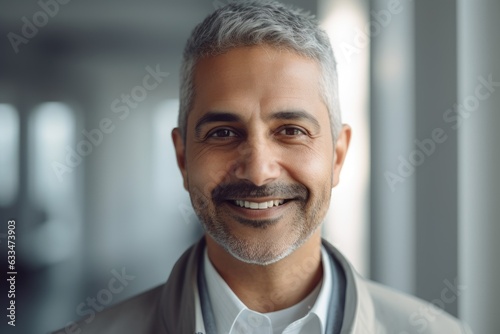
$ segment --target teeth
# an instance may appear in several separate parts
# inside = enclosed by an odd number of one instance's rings
[[[270,208],[274,206],[278,206],[284,203],[283,199],[279,200],[272,200],[265,202],[257,203],[259,202],[253,202],[240,200],[236,200],[234,201],[237,206],[253,209],[265,209]]]

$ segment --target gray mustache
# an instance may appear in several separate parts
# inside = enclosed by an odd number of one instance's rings
[[[244,182],[237,182],[239,183],[221,184],[212,190],[212,199],[217,203],[221,203],[230,199],[245,198],[253,198],[274,197],[278,198],[306,200],[309,196],[309,191],[305,186],[298,184],[291,184],[277,183],[260,186],[256,186],[250,183]]]

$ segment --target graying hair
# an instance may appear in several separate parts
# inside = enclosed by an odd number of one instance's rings
[[[317,61],[322,73],[320,80],[321,90],[320,94],[329,112],[333,139],[336,140],[341,128],[341,122],[336,65],[335,60],[328,36],[325,31],[321,29],[313,16],[298,9],[295,9],[275,1],[265,1],[251,0],[249,1],[234,1],[216,10],[195,27],[185,46],[180,74],[180,105],[178,121],[178,126],[185,143],[187,128],[187,117],[193,105],[195,95],[194,78],[194,73],[197,62],[204,57],[220,55],[234,48],[264,44],[279,48],[283,48]]]

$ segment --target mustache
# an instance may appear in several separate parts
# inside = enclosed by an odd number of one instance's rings
[[[277,198],[307,200],[309,196],[309,191],[304,185],[298,184],[294,184],[276,183],[259,186],[246,182],[239,182],[235,183],[220,184],[212,190],[212,198],[217,204],[231,199],[248,198],[252,198],[275,197]]]

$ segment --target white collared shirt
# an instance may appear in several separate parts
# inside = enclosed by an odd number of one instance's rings
[[[332,280],[331,265],[326,251],[322,246],[321,250],[323,270],[323,276],[322,281],[307,297],[297,304],[285,309],[269,313],[260,313],[248,309],[234,293],[215,269],[208,257],[206,250],[204,256],[204,273],[206,278],[208,293],[212,307],[218,334],[292,334],[325,334],[325,329],[332,286]],[[198,314],[196,323],[203,322]],[[195,298],[200,299],[195,289]]]

